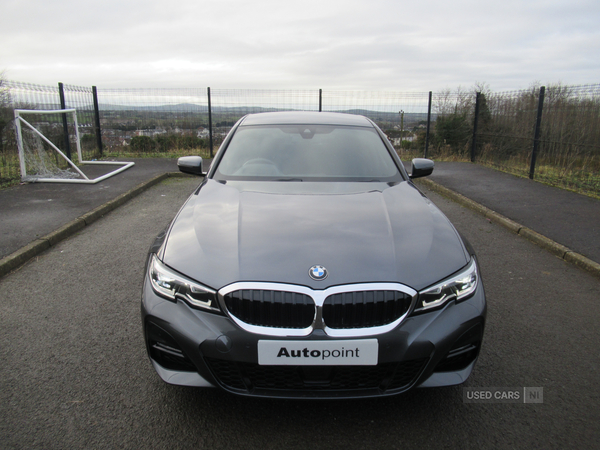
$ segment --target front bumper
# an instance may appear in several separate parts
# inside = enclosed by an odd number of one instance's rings
[[[245,331],[226,316],[204,312],[190,307],[182,301],[174,303],[156,295],[146,278],[144,285],[142,303],[142,318],[147,349],[154,368],[162,379],[169,384],[203,387],[218,387],[239,395],[288,398],[347,398],[384,396],[397,394],[415,387],[448,386],[463,383],[471,373],[480,349],[485,324],[486,304],[483,284],[479,284],[473,296],[457,304],[450,302],[442,309],[408,317],[393,330],[372,337],[378,340],[378,364],[374,366],[264,366],[258,365],[258,341],[275,338]],[[276,338],[290,341],[307,340],[322,341],[332,339],[321,330],[317,330],[302,338]]]

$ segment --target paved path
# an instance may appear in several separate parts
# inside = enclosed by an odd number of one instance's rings
[[[438,162],[430,178],[431,180],[467,197],[587,257],[600,264],[600,200],[501,172],[472,163]]]
[[[135,166],[106,180],[93,185],[54,183],[35,183],[19,185],[0,191],[0,259],[18,250],[36,239],[48,234],[77,218],[128,191],[143,182],[147,181],[160,174],[177,171],[176,159],[126,159],[135,162]]]

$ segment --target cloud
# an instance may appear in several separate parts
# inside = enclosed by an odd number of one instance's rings
[[[599,39],[600,6],[597,2],[564,0],[486,2],[470,0],[406,2],[341,0],[295,0],[286,2],[266,0],[166,1],[108,0],[100,4],[88,0],[72,1],[10,0],[1,6],[0,25],[0,70],[7,70],[7,78],[43,84],[67,83],[111,87],[202,87],[282,89],[316,88],[378,90],[414,90],[425,91],[472,84],[477,80],[488,82],[494,90],[525,88],[535,80],[562,81],[569,84],[597,83]]]

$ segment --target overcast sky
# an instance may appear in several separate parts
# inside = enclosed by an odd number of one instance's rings
[[[278,89],[387,90],[420,92],[472,87],[476,82],[487,83],[493,91],[525,89],[535,82],[574,84],[600,83],[600,1],[596,0],[438,0],[395,1],[391,0],[187,0],[168,1],[149,0],[3,0],[0,4],[0,68],[6,79],[54,86],[58,82],[103,88],[132,87],[192,87]]]

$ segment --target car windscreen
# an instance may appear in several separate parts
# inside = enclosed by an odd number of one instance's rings
[[[294,181],[397,181],[401,179],[401,175],[392,157],[377,131],[373,128],[361,127],[319,125],[272,125],[270,126],[240,126],[236,131],[223,154],[214,175],[214,179],[227,180],[271,180]]]

